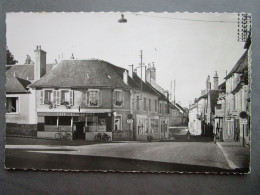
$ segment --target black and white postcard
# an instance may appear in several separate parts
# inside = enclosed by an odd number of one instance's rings
[[[154,172],[181,173],[250,173],[250,154],[251,88],[251,13],[188,13],[122,12],[25,13],[6,13],[6,120],[5,167],[9,169],[91,171]]]

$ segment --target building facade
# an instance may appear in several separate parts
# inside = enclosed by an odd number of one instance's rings
[[[54,64],[46,64],[46,52],[41,49],[41,46],[37,46],[35,50],[35,63],[28,63],[28,60],[26,60],[25,64],[7,65],[6,78],[6,135],[12,134],[19,135],[26,135],[35,136],[37,129],[36,125],[37,121],[35,114],[33,113],[36,109],[35,100],[35,91],[29,88],[30,84],[44,76],[48,72],[56,65]]]
[[[245,48],[246,50],[238,61],[229,73],[225,78],[225,87],[219,95],[218,100],[218,104],[215,109],[216,110],[215,119],[215,126],[214,130],[217,136],[220,137],[220,141],[228,141],[241,142],[242,145],[250,145],[250,92],[249,71],[249,67],[250,43],[249,47]]]

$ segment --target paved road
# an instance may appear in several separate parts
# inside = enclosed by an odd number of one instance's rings
[[[114,143],[87,145],[75,146],[34,145],[6,145],[6,167],[10,168],[15,167],[21,168],[50,169],[61,169],[84,170],[118,170],[131,171],[135,170],[140,171],[195,171],[199,172],[208,171],[218,172],[231,170],[222,152],[217,145],[211,142],[153,142],[149,143],[143,142],[124,142],[122,143]]]

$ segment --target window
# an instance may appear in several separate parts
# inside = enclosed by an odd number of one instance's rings
[[[143,109],[145,112],[147,108],[146,102],[146,98],[144,98],[144,102]]]
[[[65,102],[69,102],[70,101],[70,97],[69,90],[61,90],[61,104]]]
[[[87,93],[87,101],[89,106],[92,107],[98,107],[102,105],[102,95],[101,91],[100,91],[97,89],[90,89],[92,90],[88,90]]]
[[[59,119],[59,125],[62,126],[71,126],[71,117],[69,116],[60,116]]]
[[[136,110],[139,110],[139,96],[137,96],[136,99]]]
[[[154,133],[159,133],[159,120],[157,119],[150,119],[151,132]]]
[[[94,132],[98,131],[98,117],[96,116],[87,116],[86,123],[87,128],[89,132]]]
[[[159,102],[159,112],[162,113],[163,113],[163,102]]]
[[[155,100],[155,112],[159,111],[158,110],[157,106],[158,106],[157,100]]]
[[[149,133],[149,121],[148,119],[140,118],[137,120],[137,131],[138,135],[144,135],[148,133]]]
[[[149,99],[149,111],[151,111],[151,99]]]
[[[52,93],[53,95],[53,90],[44,90],[44,104],[48,104],[49,101],[50,103],[53,99],[52,96],[53,98]]]
[[[46,89],[41,91],[41,96],[40,100],[41,104],[47,104],[64,105],[73,105],[74,95],[74,91],[72,90],[58,90]]]
[[[7,97],[6,106],[6,113],[18,113],[18,97]]]
[[[45,120],[43,121],[45,121],[45,125],[51,125],[56,126],[57,124],[57,116],[45,116]]]
[[[120,116],[116,116],[114,120],[114,129],[115,131],[120,130],[122,130],[122,117]]]
[[[119,107],[123,106],[123,103],[124,99],[123,92],[122,90],[115,90],[113,93],[113,97],[114,105],[117,106],[121,106]]]

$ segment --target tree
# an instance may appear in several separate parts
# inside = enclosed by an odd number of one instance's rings
[[[17,63],[19,62],[13,58],[15,57],[13,55],[7,47],[6,54],[7,65],[13,65]]]

